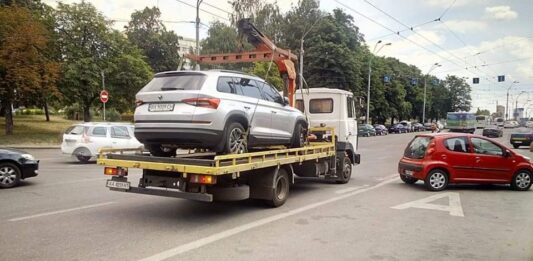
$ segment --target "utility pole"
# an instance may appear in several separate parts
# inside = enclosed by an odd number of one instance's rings
[[[105,78],[104,71],[101,71],[102,85],[102,90],[105,90]],[[106,104],[104,101],[103,106],[103,120],[105,123],[106,119]]]
[[[517,81],[513,81],[509,87],[508,87],[507,91],[507,95],[506,108],[505,107],[506,112],[505,116],[505,120],[508,120],[509,118],[509,92],[513,85],[513,84],[520,83]]]
[[[379,40],[375,45],[375,46],[372,53],[370,55],[368,70],[368,74],[367,91],[367,99],[366,104],[367,102],[366,117],[366,124],[369,124],[369,120],[370,116],[369,111],[370,99],[370,95],[371,77],[372,69],[371,65],[373,57],[374,57],[374,52],[377,56],[377,54],[383,47],[392,45],[390,44],[392,43],[387,43],[383,45],[376,51],[377,46],[383,41]]]
[[[196,52],[195,52],[197,57],[198,56],[200,55],[199,44],[199,32],[200,26],[199,7],[203,0],[197,0],[196,13]],[[195,70],[199,71],[200,70],[200,66],[198,62],[195,67]]]
[[[427,77],[431,71],[438,67],[443,66],[438,63],[436,63],[432,65],[425,76],[424,77],[424,93],[423,106],[423,110],[422,123],[425,123],[425,118],[426,102],[427,84]]]

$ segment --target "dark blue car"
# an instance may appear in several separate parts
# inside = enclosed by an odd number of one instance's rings
[[[392,125],[389,129],[389,133],[406,133],[410,132],[409,128],[406,126],[402,124],[398,123],[399,124]]]

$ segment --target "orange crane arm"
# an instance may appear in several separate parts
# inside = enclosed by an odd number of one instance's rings
[[[279,48],[267,37],[254,26],[250,21],[250,19],[240,19],[237,24],[239,33],[246,36],[248,42],[254,46],[256,50],[244,52],[221,54],[207,54],[197,56],[193,54],[186,54],[185,57],[196,62],[204,64],[223,64],[249,62],[271,61],[276,63],[280,74],[284,81],[284,93],[289,99],[290,106],[294,106],[294,96],[296,84],[296,72],[293,60],[297,62],[297,56],[291,53],[291,51]]]

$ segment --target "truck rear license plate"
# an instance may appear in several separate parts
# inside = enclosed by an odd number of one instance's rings
[[[151,112],[158,112],[173,111],[174,107],[174,104],[167,104],[159,103],[155,103],[153,104],[149,104],[148,110]]]
[[[107,182],[106,186],[110,188],[116,188],[120,189],[129,190],[130,188],[130,182],[124,182],[109,180],[107,180]]]

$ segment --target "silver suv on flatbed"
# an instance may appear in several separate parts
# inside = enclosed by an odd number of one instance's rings
[[[290,106],[287,99],[283,98],[276,89],[260,78],[254,76],[232,71],[214,70],[210,71],[172,71],[159,73],[136,95],[137,105],[134,116],[135,126],[135,136],[155,156],[173,156],[177,148],[205,148],[221,153],[244,153],[251,147],[274,145],[287,145],[293,147],[300,147],[304,145],[307,126],[306,118],[300,111]]]

